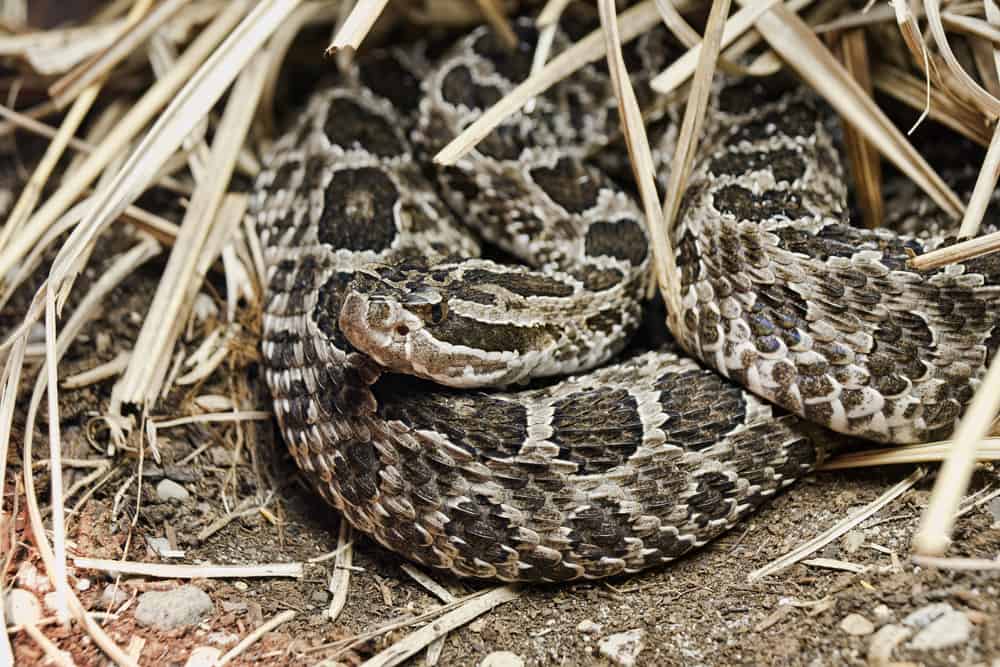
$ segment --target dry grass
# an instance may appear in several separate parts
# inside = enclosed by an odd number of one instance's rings
[[[110,457],[97,459],[90,474],[63,491],[62,474],[74,461],[62,460],[58,392],[119,375],[105,419],[116,445],[158,458],[157,431],[186,424],[230,421],[241,429],[270,416],[242,400],[245,390],[224,397],[196,391],[209,376],[240,353],[241,303],[256,308],[265,276],[260,243],[245,216],[246,196],[233,190],[233,173],[255,174],[258,142],[271,136],[279,63],[303,26],[343,19],[330,49],[356,51],[379,21],[411,20],[425,24],[453,25],[486,20],[508,41],[514,37],[498,0],[434,3],[432,8],[380,0],[329,3],[292,0],[233,1],[125,0],[109,3],[91,23],[43,31],[0,30],[0,56],[20,65],[19,80],[6,82],[12,109],[0,108],[0,136],[25,128],[49,140],[0,233],[0,302],[6,303],[44,258],[45,250],[68,235],[22,324],[5,344],[0,420],[0,527],[11,514],[7,495],[21,474],[33,543],[56,590],[60,617],[71,617],[117,665],[136,665],[142,642],[127,650],[116,644],[68,585],[66,523],[109,477]],[[838,3],[821,3],[805,20],[798,15],[810,1],[746,0],[732,13],[728,1],[713,1],[707,24],[700,23],[695,1],[647,0],[617,16],[613,1],[599,1],[602,27],[552,58],[540,45],[532,75],[437,155],[438,163],[453,164],[505,118],[586,64],[606,57],[613,78],[627,144],[654,241],[656,278],[678,329],[679,283],[669,233],[697,147],[708,91],[717,69],[759,75],[787,65],[833,105],[846,121],[849,154],[868,226],[879,225],[882,205],[879,156],[891,161],[961,223],[962,236],[976,237],[1000,171],[1000,98],[1000,11],[992,1],[944,7],[936,0],[878,6],[867,12],[845,12]],[[1000,408],[1000,362],[994,361],[950,446],[940,444],[867,453],[833,461],[827,468],[946,460],[914,546],[925,555],[943,553],[976,460],[998,458],[996,442],[985,440]],[[687,87],[688,105],[667,193],[657,193],[648,141],[620,48],[662,21],[690,49],[652,82],[663,93]],[[171,255],[133,351],[78,375],[60,375],[59,360],[112,291],[167,245]],[[871,99],[875,89],[912,107],[915,114],[945,125],[988,148],[970,202],[962,203]],[[374,657],[372,664],[393,665],[429,645],[429,658],[440,654],[443,634],[519,594],[506,586],[459,600],[423,575],[413,574],[445,604],[435,611],[315,650],[343,651],[369,637],[448,614]],[[8,474],[18,390],[34,377],[22,447],[24,461],[36,461],[32,446],[35,419],[47,392],[50,505],[42,507],[32,464]],[[190,357],[176,351],[212,267],[225,275],[226,307],[221,322]],[[113,225],[129,245],[87,291],[65,323],[59,316],[80,272],[91,263],[98,239]],[[928,270],[1000,249],[1000,232],[912,259],[914,269]],[[334,570],[330,616],[334,618],[349,600],[352,539],[344,524]],[[186,213],[180,226],[134,204],[155,183],[184,200]],[[169,388],[192,386],[191,412],[132,423],[122,406],[139,406],[141,415],[155,414]],[[233,569],[173,569],[126,562],[107,564],[75,558],[77,566],[128,569],[152,576],[232,576]],[[774,565],[781,568],[840,534],[917,481],[913,476],[878,502]],[[883,51],[900,57],[883,60],[866,46],[873,30],[895,23],[899,41]],[[294,613],[286,611],[249,634],[216,664],[236,658]],[[57,664],[67,660],[39,623],[22,629]],[[240,506],[201,534],[203,540],[236,517],[270,512],[264,499]],[[538,16],[549,40],[568,1],[550,0]],[[45,322],[44,360],[26,359],[33,324]],[[925,566],[987,568],[994,564],[920,557]],[[143,80],[137,101],[126,96],[142,66],[151,64],[156,80]],[[3,18],[8,28],[23,20],[26,3],[10,2]],[[0,637],[0,664],[10,664],[13,655],[6,631]],[[286,571],[250,567],[239,576],[282,576]],[[119,487],[115,505],[141,476],[141,471]],[[236,81],[220,119],[211,112]],[[30,105],[18,104],[18,88],[35,91]],[[58,166],[69,150],[75,151],[71,167],[60,174]],[[76,506],[67,514],[64,502],[82,492]],[[837,46],[839,61],[817,35]],[[255,114],[260,120],[258,135],[250,130]]]

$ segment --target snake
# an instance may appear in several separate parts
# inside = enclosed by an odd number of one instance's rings
[[[947,235],[852,227],[845,174],[827,109],[810,90],[784,77],[731,80],[715,88],[698,153],[671,236],[680,285],[676,338],[645,352],[627,345],[640,323],[653,260],[646,223],[630,191],[595,155],[596,146],[615,147],[619,120],[605,69],[589,65],[506,120],[454,167],[434,167],[429,157],[529,75],[536,34],[519,22],[520,45],[511,51],[486,27],[471,31],[438,58],[407,50],[378,51],[359,59],[334,86],[317,91],[272,148],[250,203],[267,264],[267,295],[263,312],[262,361],[284,442],[309,484],[354,527],[407,559],[463,577],[547,583],[631,573],[677,559],[729,529],[823,461],[846,436],[886,443],[918,442],[948,436],[969,402],[1000,339],[1000,259],[985,257],[923,273],[908,268],[907,259],[951,242]],[[661,67],[667,51],[653,31],[636,45],[632,62]],[[676,135],[676,125],[666,121],[654,147]]]

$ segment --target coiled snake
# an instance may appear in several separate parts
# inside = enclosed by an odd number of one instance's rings
[[[531,45],[508,55],[484,29],[463,39],[421,82],[398,62],[421,69],[413,54],[371,56],[338,87],[320,92],[275,148],[268,168],[259,178],[254,206],[269,269],[262,356],[280,425],[292,455],[319,492],[355,526],[406,557],[463,576],[554,581],[631,572],[672,560],[723,532],[818,463],[831,439],[816,425],[878,441],[909,442],[947,436],[969,399],[1000,336],[1000,261],[988,258],[922,275],[906,268],[906,258],[943,242],[848,227],[845,182],[820,106],[806,91],[769,81],[735,83],[717,95],[673,238],[682,279],[682,347],[649,352],[601,366],[622,350],[638,323],[651,260],[641,214],[625,191],[587,158],[615,132],[617,120],[606,79],[594,68],[535,101],[533,109],[506,122],[455,168],[437,172],[445,201],[425,174],[426,154],[447,141],[527,74]],[[524,263],[520,267],[478,258],[479,244],[455,219]],[[595,369],[560,381],[533,379]]]

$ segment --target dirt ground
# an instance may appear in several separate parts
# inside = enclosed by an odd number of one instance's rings
[[[487,612],[448,635],[438,665],[520,665],[514,658],[485,660],[493,652],[508,651],[528,665],[958,665],[1000,667],[1000,570],[963,572],[921,568],[909,561],[910,543],[931,488],[932,474],[849,533],[811,556],[837,561],[851,571],[804,563],[751,583],[746,575],[834,525],[915,471],[909,465],[862,471],[820,472],[804,479],[729,534],[669,566],[606,581],[521,588],[519,597]],[[328,618],[334,561],[307,562],[337,550],[339,517],[304,486],[272,421],[187,425],[159,432],[159,464],[146,452],[140,465],[138,437],[109,455],[107,429],[97,416],[107,412],[114,378],[59,394],[64,457],[111,462],[111,469],[66,500],[70,508],[89,495],[68,521],[70,556],[188,564],[241,565],[304,563],[303,578],[195,579],[192,583],[210,595],[213,610],[194,626],[168,631],[137,624],[134,613],[140,593],[174,589],[186,582],[130,576],[116,579],[98,571],[72,568],[72,580],[86,608],[115,612],[101,623],[119,646],[138,645],[141,665],[183,665],[195,647],[215,646],[225,652],[262,623],[286,611],[295,615],[257,642],[231,664],[356,665],[423,626],[406,624],[373,638],[349,641],[370,630],[416,617],[442,604],[404,571],[402,559],[355,533],[346,606],[336,621]],[[59,368],[60,378],[91,369],[132,348],[165,265],[165,255],[149,263],[107,299],[102,313],[74,343]],[[255,307],[246,307],[239,316],[244,329],[228,362],[203,382],[174,389],[157,407],[156,419],[199,413],[198,397],[225,396],[245,410],[271,410],[257,360],[258,321]],[[23,391],[16,411],[3,508],[16,507],[11,526],[0,525],[0,583],[28,590],[41,601],[49,590],[27,520],[21,474],[28,392]],[[1000,553],[1000,497],[978,505],[959,519],[950,556],[996,559]],[[135,243],[114,226],[101,240],[68,305],[63,321],[112,260]],[[80,665],[105,665],[108,661],[80,628],[48,625],[45,634]],[[44,267],[0,313],[0,334],[6,335],[19,323],[44,274]],[[18,665],[43,664],[42,649],[22,632],[10,633]],[[181,343],[186,357],[220,324],[211,313],[196,323]],[[429,572],[436,581],[458,598],[492,586]],[[614,634],[640,630],[642,647],[632,656],[607,648]],[[925,632],[944,605],[961,621],[955,634]],[[1000,470],[986,465],[977,474],[969,494],[1000,488]],[[164,478],[180,484],[188,494],[185,500],[162,500],[155,489]],[[34,460],[41,461],[48,451],[44,413],[34,426]],[[224,312],[224,279],[214,273],[205,292]],[[47,505],[48,470],[37,464],[34,479]],[[69,467],[64,485],[68,489],[94,469]],[[180,558],[162,558],[155,549],[158,539],[183,552]],[[31,387],[41,359],[29,356],[24,386]],[[406,664],[426,665],[424,651]]]
[[[908,560],[909,542],[928,496],[929,477],[815,557],[843,560],[864,571],[848,572],[800,564],[751,584],[746,575],[833,525],[913,472],[901,465],[874,471],[817,473],[793,487],[740,528],[668,567],[608,581],[523,588],[520,597],[488,612],[448,636],[438,665],[475,665],[493,651],[510,651],[530,665],[612,664],[599,647],[612,634],[638,629],[645,632],[636,665],[797,665],[876,664],[887,643],[879,627],[900,626],[910,613],[943,602],[970,620],[968,636],[949,648],[917,650],[905,640],[885,654],[899,665],[1000,665],[1000,572],[950,572],[918,568]],[[301,483],[272,422],[247,426],[220,424],[183,426],[160,433],[161,465],[144,460],[142,494],[137,513],[136,484],[122,485],[137,469],[136,452],[118,452],[112,473],[69,522],[71,556],[228,565],[307,561],[336,549],[339,518]],[[306,565],[303,579],[195,580],[211,597],[215,610],[196,626],[165,632],[137,625],[132,614],[135,596],[144,591],[176,588],[182,581],[121,578],[124,608],[105,628],[122,646],[135,636],[144,638],[141,664],[183,664],[193,647],[210,645],[225,651],[263,621],[290,609],[295,617],[256,643],[237,663],[313,664],[330,657],[328,664],[356,664],[417,628],[406,626],[344,650],[329,645],[391,622],[411,618],[440,604],[401,569],[401,560],[363,536],[355,534],[347,606],[334,622],[327,617],[333,560]],[[113,295],[105,312],[73,346],[59,370],[66,376],[94,366],[131,346],[162,267],[154,262]],[[172,392],[162,409],[166,415],[191,414],[194,396],[243,394],[244,407],[269,408],[253,353],[253,321],[247,320],[247,354],[233,357],[243,362],[220,369],[203,385]],[[94,415],[106,408],[112,382],[60,393],[66,456],[94,456],[86,434],[104,442]],[[994,498],[960,519],[952,555],[993,558],[1000,552],[1000,504]],[[103,664],[95,647],[77,628],[48,633],[81,664]],[[14,528],[18,538],[10,574],[40,562],[31,544],[21,496]],[[113,580],[99,572],[74,571],[83,603],[94,610],[108,607],[100,595]],[[233,509],[263,504],[268,509],[241,517],[203,540],[197,536]],[[40,649],[22,633],[12,636],[20,664],[37,664]],[[127,247],[112,235],[83,281],[92,281],[115,253]],[[190,493],[186,500],[160,501],[154,487],[165,477],[179,483]],[[440,584],[459,597],[486,587],[431,573]],[[180,559],[158,559],[149,538],[163,538],[186,554]],[[979,473],[972,491],[1000,485],[1000,473],[987,468]],[[16,299],[1,315],[4,328],[15,324],[27,303]],[[214,325],[210,318],[196,327],[188,345],[193,348]],[[841,626],[854,613],[872,623],[849,633]],[[36,455],[45,450],[45,422],[36,425]],[[14,443],[23,441],[24,413],[19,408]],[[47,472],[38,469],[36,483],[46,489]],[[67,486],[89,471],[70,471]],[[199,448],[201,452],[185,466],[176,464]],[[16,488],[8,474],[8,508]],[[410,662],[425,665],[422,652]],[[33,589],[41,598],[45,584]]]

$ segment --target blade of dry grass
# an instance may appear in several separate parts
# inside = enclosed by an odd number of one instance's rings
[[[92,286],[70,318],[55,344],[56,359],[60,358],[87,322],[99,312],[98,304],[118,285],[139,266],[159,252],[159,246],[153,241],[147,240],[121,256],[101,278]],[[25,466],[24,475],[27,509],[37,550],[43,561],[50,580],[54,579],[59,569],[53,549],[47,538],[34,484],[33,466]],[[73,616],[85,629],[102,651],[118,665],[137,666],[136,662],[120,648],[88,614],[72,590],[66,587],[67,604]],[[48,373],[43,370],[38,376],[28,405],[22,457],[24,461],[34,461],[32,452],[34,428],[39,406],[48,381]],[[24,345],[24,337],[17,337],[14,350]],[[17,382],[13,382],[12,394],[17,391]],[[51,462],[54,469],[57,465],[58,458]]]
[[[996,187],[998,178],[1000,174],[1000,124],[994,127],[995,130],[976,180],[973,192],[969,200],[959,231],[959,238],[966,238],[975,237],[978,233],[984,216]]]
[[[901,69],[882,63],[874,70],[873,81],[874,87],[913,108],[922,111],[926,109],[931,118],[970,139],[984,146],[988,146],[991,140],[991,134],[981,115],[955,101],[951,96],[943,94],[929,87],[922,81]],[[930,89],[931,101],[928,107],[925,95]]]
[[[266,634],[283,624],[295,618],[296,612],[291,610],[287,610],[278,614],[268,621],[252,632],[229,651],[216,661],[214,667],[221,667],[227,664],[239,656]]]
[[[680,130],[678,134],[676,150],[671,164],[669,178],[663,206],[662,222],[664,235],[669,234],[674,225],[693,164],[698,141],[701,135],[711,91],[712,78],[722,44],[723,34],[730,6],[729,0],[714,0],[706,26],[704,38]],[[665,291],[661,283],[664,299],[672,298],[675,302],[667,301],[672,307],[668,309],[667,324],[672,334],[679,340],[686,339],[679,292],[679,280]],[[676,276],[676,267],[672,267]]]
[[[165,0],[150,10],[153,5],[152,0],[141,0],[134,4],[126,21],[121,34],[105,49],[54,83],[49,89],[50,96],[61,109],[87,89],[101,81],[108,73],[124,59],[137,50],[138,46],[147,40],[157,28],[167,21],[191,0]]]
[[[927,271],[951,264],[963,262],[994,252],[1000,251],[1000,231],[983,235],[911,258],[908,262],[908,266],[916,270]]]
[[[506,118],[523,107],[526,102],[587,64],[605,55],[603,30],[597,29],[552,60],[536,74],[532,75],[485,112],[439,152],[434,158],[435,162],[444,165],[452,165],[485,137]],[[642,34],[658,23],[660,19],[659,13],[651,0],[646,0],[623,13],[619,18],[619,28],[622,42],[628,42]]]
[[[136,198],[144,191],[159,168],[181,143],[183,139],[222,95],[246,64],[256,55],[265,41],[298,4],[298,0],[267,0],[256,5],[226,38],[224,43],[210,56],[174,99],[137,147],[111,184],[96,194],[96,202],[90,214],[71,235],[52,264],[51,279],[63,299],[81,267],[79,261],[81,251]],[[210,173],[206,177],[214,180],[219,175]],[[244,109],[239,115],[250,115]]]
[[[238,224],[240,217],[218,215],[240,149],[244,143],[264,84],[270,52],[265,50],[253,57],[240,76],[231,94],[216,135],[204,178],[197,186],[180,228],[178,237],[133,351],[133,357],[125,373],[112,391],[111,410],[116,416],[123,404],[148,404],[159,395],[176,339],[182,328],[202,278],[197,269],[202,265],[205,271],[221,250],[222,242],[208,243],[213,232],[224,231],[228,236]]]
[[[169,76],[156,82],[125,116],[114,130],[85,161],[44,203],[5,248],[0,249],[0,275],[6,275],[58,218],[69,209],[82,193],[111,161],[177,93],[198,67],[233,30],[250,6],[250,0],[233,0],[226,10],[201,32],[181,57]]]
[[[361,667],[392,667],[401,663],[421,650],[436,639],[451,631],[468,623],[476,618],[500,605],[519,598],[523,592],[516,586],[503,586],[491,590],[483,596],[468,600],[436,621],[412,633],[402,640],[395,643],[363,663]]]
[[[327,588],[332,597],[326,614],[331,622],[336,620],[342,612],[345,606],[349,592],[351,571],[353,559],[353,548],[352,529],[349,523],[341,517],[333,574],[330,577]]]
[[[898,446],[874,450],[866,450],[839,456],[822,465],[820,470],[827,471],[888,465],[943,462],[953,446],[953,440],[915,445]],[[981,442],[977,451],[978,461],[1000,460],[1000,438],[987,438]]]
[[[486,20],[499,37],[504,45],[508,48],[512,49],[516,47],[518,43],[518,39],[505,15],[497,4],[495,0],[475,0]]]
[[[248,565],[178,564],[149,563],[108,559],[78,557],[73,559],[74,566],[83,569],[96,570],[118,575],[132,575],[168,579],[235,578],[235,579],[284,577],[300,579],[304,577],[304,568],[301,562],[281,563],[269,563]]]
[[[349,49],[355,51],[359,48],[362,42],[388,4],[388,0],[359,0],[327,49],[328,56],[340,50]]]
[[[669,229],[664,220],[655,181],[655,169],[641,111],[632,88],[622,52],[616,12],[613,0],[598,0],[601,23],[605,37],[608,67],[611,77],[614,92],[618,101],[619,115],[634,176],[637,182],[646,218],[646,225],[653,243],[654,271],[665,300],[668,314],[683,312],[680,291],[680,279],[669,234]]]
[[[947,213],[956,219],[960,217],[963,207],[959,199],[857,83],[851,77],[800,18],[782,6],[775,6],[771,11],[762,15],[756,22],[757,29],[772,48],[808,83],[823,96],[841,115],[867,137],[881,152],[922,189]],[[742,4],[748,4],[747,0],[737,0]]]
[[[96,23],[85,26],[26,33],[22,34],[0,34],[0,56],[22,57],[40,75],[51,76],[64,72],[108,46],[120,35],[124,25],[124,19],[113,22],[100,24]]]
[[[662,94],[668,94],[681,86],[693,75],[701,56],[701,43],[691,48],[651,81],[652,89]],[[737,11],[726,21],[721,40],[721,48],[728,47],[738,38],[752,28],[757,19],[763,14],[779,3],[775,0],[756,0]],[[794,0],[788,3],[789,10],[798,12],[812,1]]]
[[[917,469],[906,478],[889,489],[876,499],[813,539],[797,547],[783,556],[748,574],[748,581],[756,581],[764,577],[781,571],[801,560],[842,536],[913,487],[925,474],[924,469]]]
[[[847,149],[848,159],[855,182],[858,201],[864,223],[869,229],[881,226],[884,216],[880,157],[876,149],[851,125],[845,125],[845,142]],[[838,50],[846,68],[850,74],[870,96],[873,90],[865,33],[859,29],[842,32],[838,44]]]
[[[981,571],[985,572],[994,571],[1000,571],[1000,560],[991,560],[980,558],[969,558],[957,557],[947,558],[931,556],[918,555],[914,555],[911,560],[917,565],[923,567],[959,571]]]
[[[953,437],[954,444],[939,473],[919,528],[913,539],[914,552],[922,555],[939,556],[946,551],[950,543],[956,512],[971,479],[979,446],[988,433],[1000,409],[1000,355],[996,355],[993,360],[983,380],[960,422]]]
[[[94,79],[92,85],[80,89],[71,109],[63,120],[56,135],[49,144],[43,156],[23,189],[0,234],[0,251],[4,248],[12,234],[16,232],[28,219],[38,202],[48,179],[97,98],[102,86],[98,79]],[[134,4],[122,29],[126,29],[138,22],[152,4],[152,0],[143,0]]]
[[[941,19],[940,2],[936,0],[924,0],[923,7],[931,34],[948,69],[962,87],[963,94],[974,101],[981,111],[994,118],[1000,116],[1000,101],[979,85],[964,69],[952,50]]]

